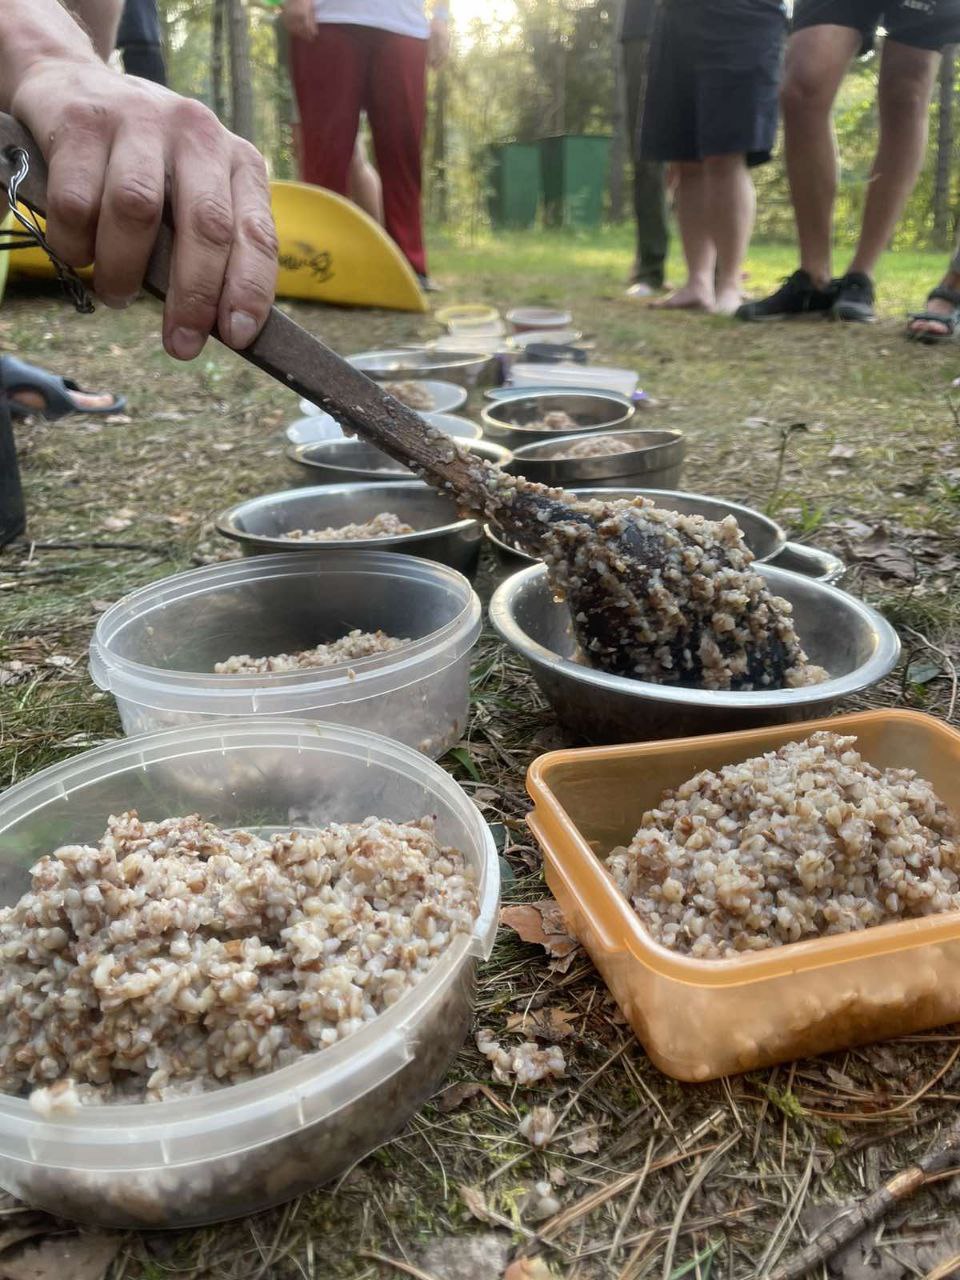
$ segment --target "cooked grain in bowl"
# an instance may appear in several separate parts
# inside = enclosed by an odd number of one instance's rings
[[[929,784],[909,769],[879,769],[865,761],[855,748],[856,739],[821,731],[807,739],[717,771],[704,771],[663,796],[658,807],[646,813],[629,848],[612,851],[605,864],[653,937],[661,944],[700,959],[718,959],[905,919],[960,909],[960,824]]]
[[[334,541],[357,540],[391,537],[411,534],[415,532],[413,527],[400,519],[395,513],[383,512],[362,523],[353,523],[338,527],[330,527],[320,530],[307,530],[293,529],[282,536],[299,541]]]
[[[602,436],[587,437],[578,441],[551,449],[546,456],[558,460],[592,458],[610,456],[634,452],[637,447],[624,440],[607,437]]]
[[[146,823],[131,812],[111,819],[98,846],[64,846],[32,867],[32,888],[17,904],[0,911],[0,1014],[5,1030],[0,1050],[0,1090],[24,1096],[40,1111],[65,1110],[80,1104],[165,1100],[250,1079],[338,1042],[389,1008],[430,969],[455,936],[470,932],[478,909],[474,879],[459,851],[439,845],[430,819],[404,825],[382,819],[262,837],[244,830],[225,831],[194,816]]]
[[[417,411],[424,412],[433,409],[435,402],[434,397],[416,381],[401,381],[384,383],[384,390],[405,405]]]
[[[357,629],[335,641],[291,654],[284,653],[255,658],[248,655],[234,655],[214,665],[215,674],[245,674],[289,673],[294,671],[329,668],[349,662],[394,651],[410,643],[409,639],[396,639],[381,631],[370,633]]]
[[[529,429],[553,432],[573,432],[577,430],[580,424],[569,414],[562,410],[553,410],[544,414],[542,418],[536,419],[523,425]]]

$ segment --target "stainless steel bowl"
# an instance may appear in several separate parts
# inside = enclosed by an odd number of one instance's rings
[[[843,560],[829,552],[800,543],[787,542],[783,548],[771,561],[775,567],[785,569],[811,577],[827,583],[838,582],[846,572],[847,567]]]
[[[792,603],[798,634],[811,661],[827,668],[832,679],[820,685],[796,689],[740,693],[669,687],[613,675],[586,666],[580,660],[566,605],[556,603],[544,565],[535,565],[512,576],[497,589],[490,604],[490,620],[502,639],[527,661],[541,690],[559,717],[575,735],[599,744],[730,731],[813,718],[826,714],[837,701],[876,683],[893,669],[900,653],[899,637],[887,621],[873,609],[838,588],[768,565],[758,566],[773,591]]]
[[[353,438],[289,447],[286,455],[310,474],[314,484],[362,483],[380,481],[402,482],[414,479],[414,473],[371,444]],[[503,468],[512,458],[511,452],[492,442],[480,440],[463,440],[459,442],[472,453]]]
[[[634,407],[624,407],[622,396],[609,396],[602,392],[553,392],[531,391],[528,395],[491,402],[484,407],[481,414],[485,435],[515,450],[525,445],[548,440],[555,442],[565,437],[560,432],[545,430],[529,425],[553,411],[565,411],[577,424],[576,434],[609,431],[624,427],[634,415]]]
[[[245,502],[223,513],[215,523],[220,534],[240,543],[244,556],[295,550],[396,550],[446,564],[465,573],[476,567],[483,534],[477,520],[460,518],[455,502],[418,481],[343,484],[297,489],[265,495]],[[413,534],[384,538],[322,542],[293,540],[285,536],[289,530],[334,527],[363,522],[384,511],[393,512],[416,530]]]
[[[509,469],[512,474],[523,475],[529,480],[556,487],[592,486],[608,489],[638,485],[648,488],[671,490],[680,482],[686,445],[683,433],[675,430],[638,430],[580,433],[525,445],[514,451],[514,460]],[[584,438],[593,439],[598,437],[623,442],[631,447],[631,452],[584,458],[563,458],[555,456]]]
[[[708,519],[719,521],[731,514],[735,517],[744,535],[746,543],[758,561],[767,561],[778,555],[787,544],[785,533],[777,523],[761,513],[740,504],[690,493],[641,488],[609,489],[578,488],[570,490],[574,495],[587,499],[597,498],[606,501],[639,497],[652,499],[662,508],[691,515],[701,515]],[[496,556],[501,563],[513,569],[536,562],[535,558],[503,539],[487,523],[483,531],[493,545]]]
[[[423,348],[393,349],[361,352],[349,357],[349,363],[375,380],[400,380],[410,378],[431,378],[451,381],[467,388],[475,386],[495,357],[485,353],[440,351]]]
[[[476,423],[460,414],[433,412],[422,415],[427,423],[448,435],[463,441],[480,439],[482,435],[482,428]]]

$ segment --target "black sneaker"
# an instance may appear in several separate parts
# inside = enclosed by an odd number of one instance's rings
[[[831,312],[834,318],[844,321],[866,323],[875,321],[875,291],[873,283],[869,276],[860,272],[850,272],[836,281],[836,293]]]
[[[837,296],[833,281],[827,289],[818,288],[806,270],[799,269],[785,279],[780,288],[773,294],[766,298],[742,304],[735,313],[736,318],[746,321],[761,321],[787,318],[808,314],[829,312]]]

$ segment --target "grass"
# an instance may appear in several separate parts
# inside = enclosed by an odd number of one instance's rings
[[[417,1268],[428,1242],[449,1240],[455,1257],[478,1235],[543,1254],[557,1276],[579,1280],[669,1275],[747,1280],[798,1243],[811,1206],[843,1202],[909,1162],[953,1116],[957,1099],[956,1034],[939,1032],[704,1086],[678,1085],[655,1070],[623,1023],[588,961],[580,956],[566,974],[551,970],[542,952],[504,930],[481,976],[478,1017],[502,1035],[509,1015],[546,1006],[572,1013],[575,1034],[563,1043],[569,1073],[555,1088],[513,1092],[491,1080],[488,1064],[467,1044],[449,1078],[485,1087],[451,1111],[429,1103],[397,1139],[361,1163],[342,1183],[250,1220],[192,1232],[126,1235],[109,1279],[390,1280],[405,1273],[372,1254]],[[919,581],[909,583],[861,562],[850,584],[886,609],[904,632],[905,665],[859,704],[900,702],[944,714],[950,705],[960,629],[956,589],[960,435],[947,395],[960,355],[953,347],[923,348],[903,341],[902,319],[943,271],[941,254],[888,255],[880,274],[881,320],[875,327],[847,328],[816,321],[763,328],[689,315],[658,315],[622,299],[631,241],[625,230],[585,236],[510,236],[473,243],[439,242],[432,263],[449,299],[569,303],[601,360],[636,367],[659,406],[648,421],[683,429],[688,439],[687,487],[767,507],[797,535],[848,554],[879,523],[919,566]],[[282,424],[296,412],[293,400],[223,351],[212,350],[193,367],[178,366],[158,352],[153,305],[81,320],[56,298],[11,298],[0,313],[3,348],[130,397],[129,423],[73,422],[17,428],[34,541],[0,555],[0,779],[6,784],[121,732],[112,700],[92,686],[84,664],[90,634],[106,604],[147,581],[227,553],[211,525],[216,512],[242,497],[296,483],[283,454]],[[504,840],[505,897],[524,902],[543,896],[539,855],[525,829],[524,771],[532,756],[565,740],[521,664],[486,635],[475,655],[472,726],[449,763]],[[427,318],[292,308],[299,318],[343,352],[433,333]],[[942,1220],[950,1214],[941,1184],[877,1248],[877,1259],[903,1258],[904,1274],[924,1275],[928,1236],[935,1258],[949,1255]],[[547,1151],[533,1152],[516,1132],[529,1107],[548,1102],[567,1117]],[[749,258],[750,287],[763,291],[794,266],[790,248],[758,245]],[[543,1224],[530,1219],[530,1189],[548,1180],[562,1211]],[[729,1142],[688,1204],[683,1194],[698,1169]],[[489,564],[478,585],[490,591]]]

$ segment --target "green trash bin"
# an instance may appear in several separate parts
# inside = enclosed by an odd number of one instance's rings
[[[544,198],[545,221],[549,226],[596,227],[602,221],[612,138],[605,135],[561,135],[541,139],[539,144]]]
[[[509,142],[490,146],[491,167],[488,205],[491,222],[495,228],[527,229],[535,223],[540,202],[541,182],[541,168],[539,146],[534,143]]]

